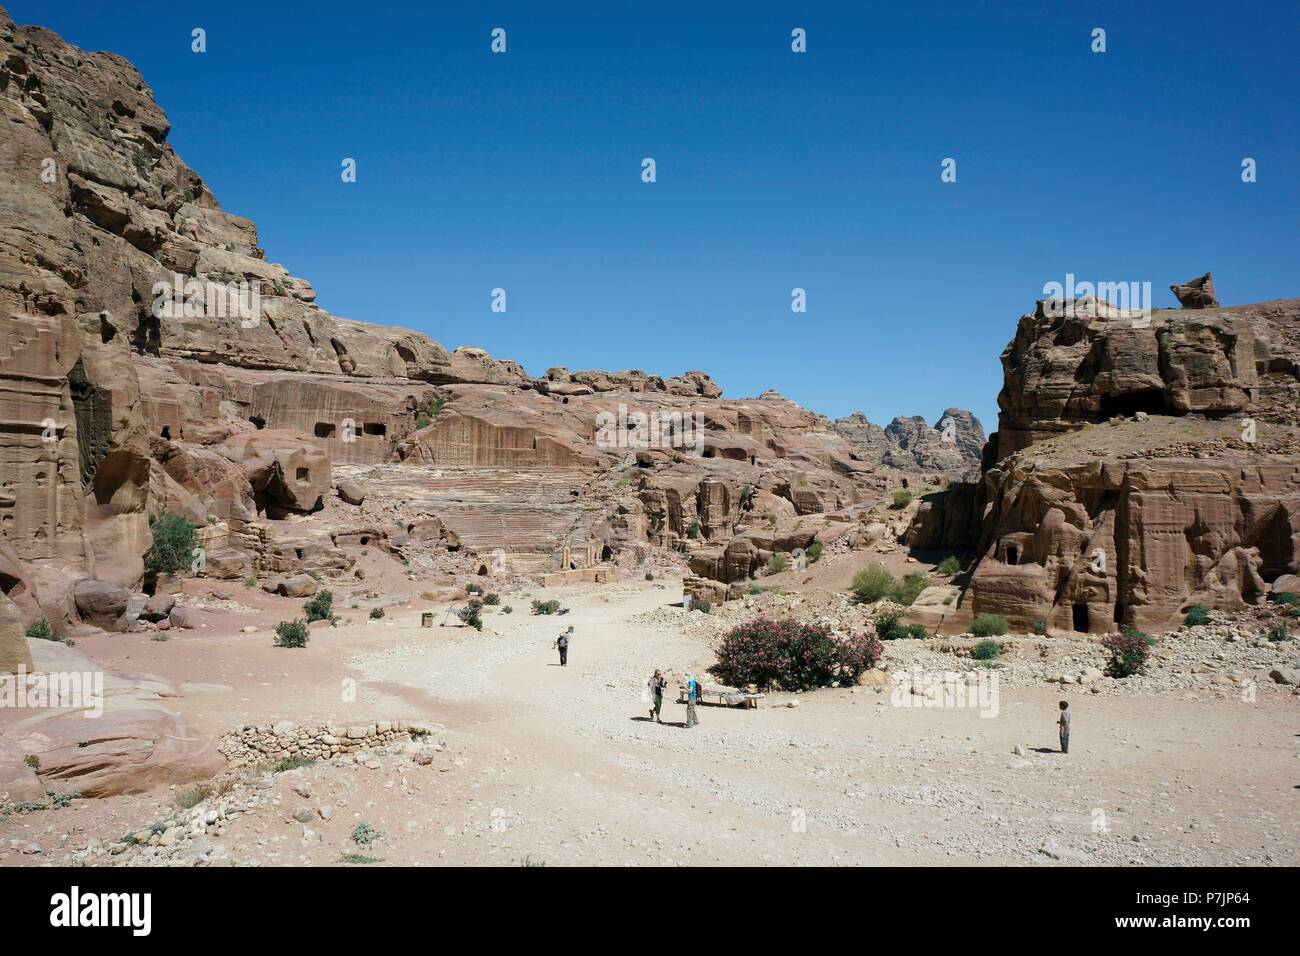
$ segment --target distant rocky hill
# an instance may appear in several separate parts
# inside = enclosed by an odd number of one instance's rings
[[[835,432],[845,438],[862,460],[899,469],[942,473],[947,475],[972,477],[978,472],[986,439],[982,425],[971,412],[949,407],[931,427],[920,416],[896,417],[884,429],[872,423],[860,412],[835,420],[832,425]]]

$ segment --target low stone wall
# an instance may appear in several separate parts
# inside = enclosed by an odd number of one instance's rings
[[[540,578],[540,584],[544,587],[552,587],[584,583],[607,583],[612,580],[613,568],[604,566],[566,570],[544,574]]]
[[[288,721],[263,726],[247,725],[224,736],[218,749],[234,765],[268,759],[280,760],[294,756],[319,760],[327,760],[343,755],[419,740],[442,732],[443,728],[432,723],[400,720],[349,726],[330,724],[320,727],[300,727]]]

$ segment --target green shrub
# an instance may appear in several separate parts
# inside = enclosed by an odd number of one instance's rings
[[[964,570],[964,565],[960,558],[954,555],[949,555],[940,562],[937,569],[938,573],[945,575],[954,575],[959,573]]]
[[[822,556],[823,550],[823,544],[820,542],[814,542],[806,549],[805,554],[809,563],[816,562]]]
[[[366,855],[354,853],[343,853],[340,858],[340,863],[349,864],[364,865],[383,861],[382,858],[378,858]]]
[[[891,640],[900,639],[906,636],[906,630],[900,625],[900,615],[895,613],[881,615],[876,619],[875,628],[878,637],[882,640]]]
[[[561,607],[559,600],[549,600],[545,601],[535,600],[532,603],[532,613],[536,615],[552,615],[558,613]]]
[[[923,624],[913,624],[904,628],[904,636],[916,639],[927,639],[929,635]]]
[[[383,835],[364,821],[357,824],[352,831],[351,838],[353,842],[360,846],[365,846],[375,842]]]
[[[304,611],[308,623],[320,620],[334,621],[332,610],[332,592],[326,589],[320,589],[304,605]]]
[[[1048,628],[1047,622],[1039,620],[1034,622],[1032,626],[1033,632],[1037,635],[1041,636],[1046,635]]]
[[[913,495],[911,491],[905,490],[898,490],[893,493],[892,500],[892,507],[897,510],[905,509],[913,500]]]
[[[775,553],[770,556],[767,565],[768,574],[775,574],[785,571],[789,566],[788,558],[783,554]]]
[[[484,593],[484,588],[476,582],[471,582],[466,587],[467,594],[472,595],[480,595]]]
[[[1185,617],[1184,622],[1185,626],[1200,626],[1210,623],[1210,615],[1209,610],[1205,607],[1200,605],[1196,605],[1189,608]]]
[[[851,588],[858,600],[864,603],[872,603],[888,595],[897,584],[892,575],[881,566],[874,565],[858,572],[853,579]]]
[[[905,606],[910,606],[925,588],[929,586],[929,576],[923,572],[914,572],[908,574],[890,590],[889,597],[898,604]]]
[[[376,620],[384,618],[385,614],[384,608],[380,607],[373,607],[369,613],[369,619]]]
[[[198,784],[191,788],[178,792],[176,798],[177,805],[182,809],[188,810],[194,807],[213,794],[213,788],[207,784]]]
[[[701,526],[699,522],[695,521],[687,528],[687,536],[693,539],[698,537],[701,531]]]
[[[463,622],[479,631],[483,630],[483,622],[481,616],[482,602],[477,599],[471,599],[469,603],[458,612],[458,616]]]
[[[191,567],[196,538],[194,526],[183,516],[165,510],[150,519],[152,544],[144,559],[145,571],[154,574],[175,574]]]
[[[512,606],[506,606],[501,609],[504,614],[512,614],[513,610]]]
[[[42,618],[33,622],[26,630],[26,637],[31,638],[52,641],[59,641],[59,639],[46,619]]]
[[[705,600],[691,599],[689,607],[690,610],[697,610],[707,614],[711,613],[713,607],[711,603]]]
[[[1009,627],[1007,620],[1002,615],[984,614],[976,618],[972,624],[969,632],[974,636],[984,638],[1004,635],[1008,633]]]
[[[708,669],[710,673],[728,686],[743,687],[751,683],[763,688],[778,687],[784,690],[803,690],[835,684],[854,685],[859,676],[879,663],[884,658],[884,647],[876,637],[860,634],[837,638],[828,627],[787,620],[779,621],[758,618],[734,628],[724,637],[717,650],[717,663]]]
[[[1300,605],[1300,596],[1293,592],[1276,592],[1270,596],[1270,601],[1275,604],[1282,605]]]
[[[50,799],[50,804],[51,808],[56,809],[66,808],[71,804],[73,800],[81,798],[82,794],[81,791],[56,791],[51,789],[46,791],[47,795]]]
[[[763,593],[764,589],[760,586],[756,584],[751,584],[749,588],[749,593],[752,595],[757,595]]]
[[[496,593],[487,593],[484,598],[484,604],[491,606],[496,606],[500,604],[500,595]]]
[[[271,773],[281,773],[297,769],[314,765],[317,761],[315,759],[299,756],[285,757],[271,767]]]
[[[652,572],[646,572],[644,579],[649,582],[654,580],[654,576]]]
[[[275,626],[275,647],[302,648],[306,646],[309,640],[309,629],[306,622],[301,619],[286,622],[282,621]]]
[[[996,659],[1002,653],[1002,645],[995,641],[990,639],[985,639],[977,642],[971,649],[971,657],[976,660],[981,661],[988,661]]]
[[[1267,631],[1267,639],[1271,642],[1282,642],[1290,640],[1288,629],[1284,623],[1281,623]]]
[[[257,580],[255,576],[249,576],[244,579],[244,586],[247,588],[255,588],[257,585]]]

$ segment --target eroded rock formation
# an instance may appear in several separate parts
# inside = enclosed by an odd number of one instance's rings
[[[1025,628],[1039,622],[1056,629],[1104,633],[1130,627],[1156,631],[1171,624],[1192,604],[1228,609],[1263,601],[1276,578],[1300,570],[1300,433],[1296,426],[1297,364],[1296,332],[1300,299],[1229,308],[1155,312],[1148,326],[1130,317],[1051,317],[1043,305],[1023,319],[1003,358],[1006,380],[1000,397],[1000,425],[978,484],[963,484],[924,500],[906,538],[917,548],[974,548],[979,557],[964,594],[942,625],[956,631],[980,613],[999,613]]]

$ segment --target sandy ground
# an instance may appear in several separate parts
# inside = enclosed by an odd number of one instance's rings
[[[229,796],[242,810],[209,837],[202,860],[223,865],[336,864],[343,854],[362,852],[385,864],[617,865],[732,864],[1137,864],[1297,865],[1300,861],[1297,697],[1271,690],[1249,704],[1224,695],[1096,697],[1074,688],[1071,754],[1055,753],[1058,687],[1003,687],[996,717],[982,717],[979,708],[898,707],[890,688],[855,687],[768,697],[757,710],[701,708],[699,727],[684,729],[685,707],[666,697],[663,725],[649,722],[643,688],[651,669],[700,672],[712,659],[706,640],[682,621],[680,581],[626,580],[618,584],[502,594],[513,614],[490,608],[483,634],[462,626],[420,628],[421,602],[391,605],[381,621],[367,621],[364,610],[340,610],[355,623],[315,631],[306,650],[272,648],[270,627],[299,604],[250,590],[232,600],[257,606],[246,613],[212,612],[204,629],[174,632],[166,643],[136,634],[91,636],[77,646],[111,670],[158,673],[184,692],[172,705],[214,737],[248,723],[422,719],[446,726],[445,747],[425,766],[400,755],[270,774]],[[0,823],[0,865],[196,862],[147,847],[117,854],[84,852],[176,812],[175,793],[163,792],[74,802],[67,808],[10,815]],[[558,597],[571,611],[561,618],[528,614],[534,597]],[[567,668],[561,668],[550,642],[568,624],[576,628]],[[349,836],[360,821],[384,834],[362,849]],[[293,817],[314,810],[309,824]]]

